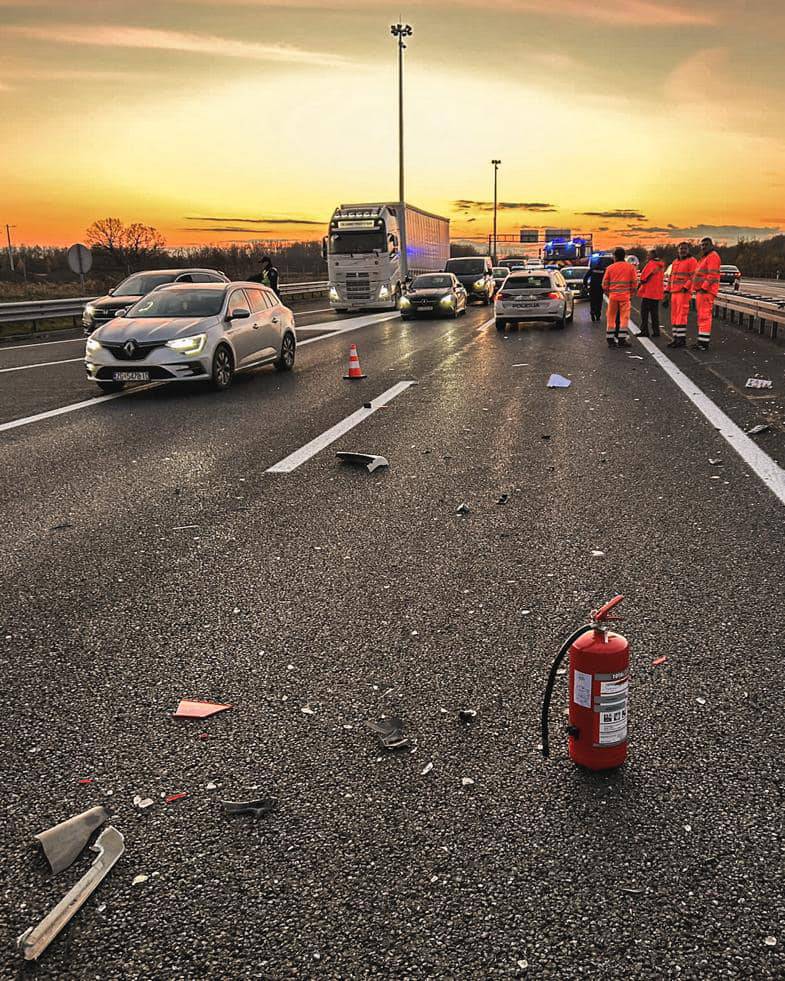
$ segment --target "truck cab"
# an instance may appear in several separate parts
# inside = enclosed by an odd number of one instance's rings
[[[400,251],[401,245],[398,212],[394,206],[381,204],[368,206],[341,206],[333,213],[324,245],[324,255],[328,264],[329,295],[331,306],[340,311],[356,309],[395,309],[402,292],[401,258]]]

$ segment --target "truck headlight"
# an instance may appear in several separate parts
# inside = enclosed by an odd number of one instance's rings
[[[187,337],[174,339],[166,342],[166,347],[181,354],[192,356],[200,354],[204,349],[207,339],[207,334],[204,333]]]
[[[86,340],[86,354],[89,355],[94,354],[103,348],[99,341],[91,337]]]
[[[332,301],[339,301],[339,295],[337,290],[334,286],[330,286],[329,291],[329,299]]]
[[[389,297],[390,293],[388,286],[383,284],[380,288],[379,293],[379,299],[385,299]]]

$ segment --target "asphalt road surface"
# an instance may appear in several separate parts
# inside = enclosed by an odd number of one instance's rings
[[[635,340],[631,351],[609,350],[583,303],[566,331],[531,328],[499,335],[482,307],[457,321],[339,318],[329,313],[302,314],[297,366],[290,376],[259,369],[219,396],[204,386],[154,387],[100,402],[82,377],[79,343],[1,351],[0,398],[0,645],[4,698],[2,735],[3,976],[54,978],[226,978],[291,977],[782,978],[785,974],[785,884],[783,880],[784,505],[776,463],[785,464],[785,351],[720,323],[711,353],[675,352]],[[632,647],[629,762],[615,774],[591,775],[570,764],[563,728],[567,678],[556,685],[548,762],[538,753],[540,703],[547,671],[563,638],[615,593],[624,593],[622,629]],[[31,849],[32,835],[95,804],[105,804],[128,850],[36,967],[23,969],[13,940],[47,912],[89,866],[91,853],[54,878]],[[397,395],[288,474],[266,471],[395,386]],[[400,716],[417,751],[381,751],[365,720]],[[171,718],[180,698],[216,699],[233,708],[205,722]],[[219,800],[274,797],[278,810],[258,818],[224,814]],[[370,474],[336,462],[337,449],[383,453],[391,467]],[[342,381],[351,341],[358,343],[365,382]],[[756,458],[734,433],[766,420]],[[712,423],[684,391],[700,390],[724,416]],[[771,393],[746,391],[742,382],[759,370],[775,381]],[[568,389],[545,388],[551,371],[571,379]],[[90,405],[41,419],[38,414],[84,402]],[[466,707],[478,713],[470,725],[457,718]],[[155,801],[139,811],[135,795]]]

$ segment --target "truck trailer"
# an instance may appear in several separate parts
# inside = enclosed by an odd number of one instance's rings
[[[370,309],[396,309],[407,278],[424,272],[443,271],[450,252],[449,219],[429,213],[405,203],[341,204],[333,213],[323,245],[323,255],[327,262],[330,306],[339,311]]]

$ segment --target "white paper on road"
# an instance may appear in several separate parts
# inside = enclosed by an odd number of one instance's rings
[[[583,707],[588,708],[592,708],[592,675],[581,671],[574,671],[574,687],[573,696],[575,703]]]

